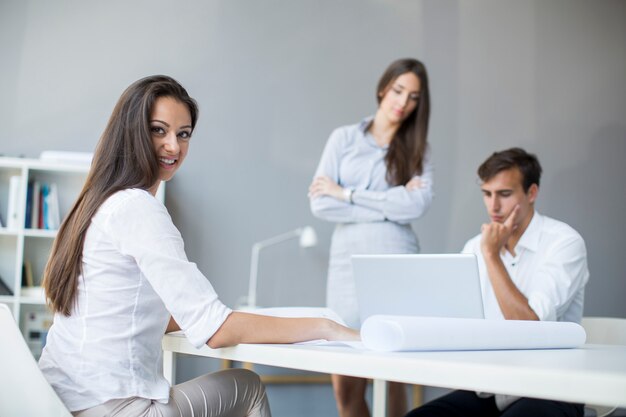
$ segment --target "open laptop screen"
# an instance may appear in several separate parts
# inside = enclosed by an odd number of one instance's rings
[[[376,314],[418,316],[472,318],[484,318],[480,282],[476,257],[472,254],[404,254],[400,255],[352,255],[352,262],[361,324],[367,317]]]

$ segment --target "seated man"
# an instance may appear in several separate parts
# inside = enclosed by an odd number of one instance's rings
[[[477,254],[486,319],[540,320],[581,322],[583,308],[584,288],[589,276],[587,265],[585,244],[581,236],[567,224],[539,214],[534,208],[539,189],[541,167],[536,157],[519,148],[513,148],[492,154],[478,169],[484,202],[491,222],[482,225],[481,233],[467,242],[463,252]],[[496,416],[583,416],[583,405],[561,402],[464,391],[455,391],[410,412],[406,417],[437,416],[481,417]]]

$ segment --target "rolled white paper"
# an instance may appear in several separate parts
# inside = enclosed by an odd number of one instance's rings
[[[562,322],[452,318],[374,315],[366,319],[361,329],[361,337],[364,345],[367,349],[379,351],[473,350],[536,349],[563,348],[574,348],[585,344],[586,334],[581,325],[571,322]]]

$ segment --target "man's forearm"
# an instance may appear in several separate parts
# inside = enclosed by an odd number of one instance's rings
[[[518,289],[511,279],[501,259],[498,254],[484,254],[488,274],[497,300],[505,319],[512,320],[539,320],[539,318],[528,304],[528,300]]]

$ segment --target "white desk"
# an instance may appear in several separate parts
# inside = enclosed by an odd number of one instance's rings
[[[165,335],[163,341],[165,374],[172,381],[175,375],[174,354],[180,353],[319,372],[340,374],[374,379],[374,394],[373,417],[385,416],[385,380],[458,389],[464,389],[576,402],[626,407],[626,346],[587,345],[579,349],[545,350],[380,353],[335,346],[241,344],[234,347],[219,349],[202,348],[196,350],[181,334]]]

